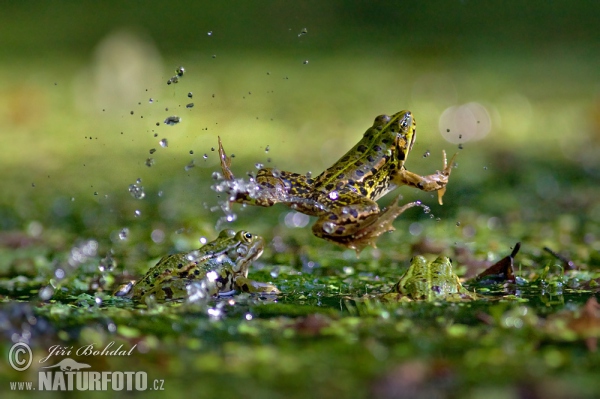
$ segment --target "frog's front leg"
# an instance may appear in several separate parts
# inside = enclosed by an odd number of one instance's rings
[[[376,238],[386,232],[395,230],[392,224],[397,217],[406,210],[421,203],[415,202],[409,203],[402,206],[397,205],[401,197],[399,194],[390,206],[380,210],[376,202],[365,197],[357,197],[353,203],[333,210],[329,213],[321,216],[313,226],[313,233],[318,237],[348,248],[354,249],[358,254],[368,245],[375,247]]]
[[[445,151],[443,151],[443,156],[444,166],[442,170],[430,175],[422,176],[409,171],[403,168],[396,173],[392,178],[392,182],[398,186],[403,185],[407,185],[426,191],[437,191],[439,204],[443,205],[442,198],[445,192],[454,161],[457,155],[456,153],[448,163]]]

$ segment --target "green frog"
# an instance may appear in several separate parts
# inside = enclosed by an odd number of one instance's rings
[[[386,208],[380,209],[376,201],[400,185],[407,185],[425,191],[437,191],[440,205],[444,195],[456,153],[448,165],[445,151],[443,154],[443,169],[430,175],[422,176],[406,170],[405,162],[416,140],[416,123],[411,111],[401,111],[392,116],[382,115],[376,117],[374,123],[364,134],[361,140],[332,166],[315,178],[305,175],[268,168],[258,170],[255,180],[255,186],[237,184],[233,174],[230,169],[231,161],[225,152],[219,136],[219,153],[224,180],[230,181],[229,198],[231,202],[244,203],[268,207],[278,203],[282,203],[299,212],[319,218],[313,226],[313,232],[316,236],[342,246],[356,250],[357,254],[368,245],[375,247],[376,238],[385,232],[394,230],[392,222],[408,208],[422,204],[418,201],[399,206],[400,195]]]
[[[277,288],[269,284],[255,282],[247,278],[250,264],[262,254],[264,247],[264,238],[243,230],[238,232],[228,229],[224,229],[215,240],[206,244],[199,249],[188,253],[181,253],[165,256],[153,267],[148,271],[144,277],[135,283],[131,282],[118,288],[114,295],[127,297],[144,301],[151,296],[160,301],[186,298],[188,294],[188,288],[192,282],[199,282],[205,297],[231,295],[237,291],[270,293],[275,294],[279,293]]]
[[[416,256],[411,261],[409,268],[389,293],[383,295],[383,300],[425,300],[430,302],[436,300],[459,301],[476,299],[477,295],[469,291],[462,286],[457,275],[453,272],[451,259],[445,256],[440,256],[431,262],[427,262],[426,258],[422,256]]]

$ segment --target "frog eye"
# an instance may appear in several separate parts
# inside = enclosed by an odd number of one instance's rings
[[[253,237],[253,235],[251,233],[247,232],[246,231],[243,235],[244,238],[248,241],[250,241]]]

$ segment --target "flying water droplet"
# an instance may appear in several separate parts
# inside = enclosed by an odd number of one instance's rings
[[[256,169],[261,169],[265,166],[264,165],[260,163],[256,163],[255,165]]]
[[[212,36],[213,32],[211,31],[207,32],[208,37],[209,36]]]
[[[172,77],[167,81],[167,85],[176,84],[179,82],[179,77],[176,75]]]
[[[145,164],[148,168],[149,167],[153,166],[155,162],[154,158],[147,158]]]
[[[185,68],[182,66],[178,66],[175,71],[178,77],[182,77],[183,76],[185,72]]]
[[[298,37],[300,37],[307,34],[308,32],[307,33],[307,28],[303,28],[299,34],[298,33]]]
[[[149,100],[150,105],[151,104],[155,101],[151,98]]]
[[[186,170],[184,171],[188,171],[194,167],[195,167],[195,163],[194,160],[191,160],[190,163],[187,164],[184,169]]]
[[[159,141],[160,146],[164,148],[168,147],[168,140],[165,138],[163,138],[163,139]]]
[[[265,148],[265,153],[268,153],[270,149],[270,147],[268,144]]]
[[[117,263],[112,257],[112,255],[110,252],[105,256],[107,257],[102,258],[99,263],[98,268],[100,272],[106,272],[104,271],[110,272],[116,267]]]
[[[141,211],[139,210],[135,210],[134,212],[134,216],[136,217],[140,217],[141,215]]]
[[[188,92],[187,97],[192,98],[193,98],[193,93],[192,92]]]
[[[304,60],[303,63],[305,65],[307,65],[309,62],[309,60]]]
[[[129,185],[129,191],[132,197],[136,199],[143,199],[145,196],[145,194],[143,186],[139,185],[139,183],[135,184],[133,184]]]
[[[203,159],[207,159],[208,157],[209,156],[205,153],[203,156]]]
[[[164,123],[169,126],[173,126],[181,122],[181,118],[178,116],[175,115],[167,117],[164,121]]]
[[[157,149],[153,148],[149,150],[149,153],[152,154],[157,151],[155,150]]]
[[[189,109],[194,107],[194,103],[189,103],[186,105],[187,106],[185,107]]]
[[[423,158],[429,157],[430,155],[430,151],[428,150],[423,154]]]
[[[124,228],[119,232],[119,236],[118,234],[120,240],[126,240],[128,238],[129,230],[128,228]]]

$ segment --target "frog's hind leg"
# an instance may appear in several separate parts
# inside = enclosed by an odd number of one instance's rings
[[[313,226],[313,232],[316,236],[335,243],[342,246],[353,249],[359,254],[366,246],[371,246],[376,247],[376,239],[382,234],[386,232],[395,230],[392,224],[395,219],[406,210],[412,207],[420,205],[420,202],[412,202],[399,207],[398,203],[402,196],[398,195],[391,205],[381,211],[375,202],[367,198],[363,198],[363,201],[357,204],[348,205],[341,214],[321,216]],[[356,212],[357,205],[361,209]]]

